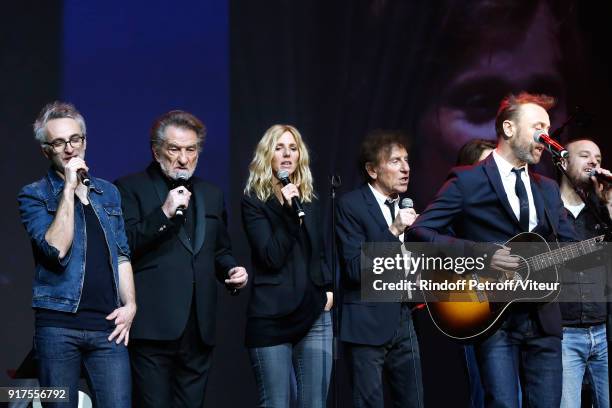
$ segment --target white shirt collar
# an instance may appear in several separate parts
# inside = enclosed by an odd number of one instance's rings
[[[392,199],[392,198],[386,196],[377,190],[369,183],[367,184],[374,195],[376,200],[379,204],[380,206],[385,205],[385,203],[388,199],[393,202],[397,202],[399,199],[399,195],[396,197]]]
[[[501,176],[504,177],[508,177],[512,174],[512,170],[515,168],[513,165],[500,155],[498,154],[496,150],[493,150],[493,157],[495,161]],[[528,171],[527,164],[521,167],[525,169],[525,175]]]

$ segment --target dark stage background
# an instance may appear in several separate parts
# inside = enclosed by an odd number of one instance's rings
[[[226,193],[231,233],[237,258],[249,266],[249,250],[240,225],[239,201],[254,147],[267,128],[274,123],[295,124],[311,148],[316,186],[329,215],[328,174],[338,172],[343,179],[342,193],[361,183],[354,165],[361,137],[371,128],[402,128],[412,138],[410,191],[420,212],[440,185],[459,147],[468,137],[493,137],[492,119],[499,99],[509,91],[529,90],[554,94],[561,102],[552,115],[554,129],[580,104],[591,115],[564,133],[563,137],[585,134],[598,138],[606,166],[610,143],[604,128],[610,107],[609,10],[598,3],[571,1],[421,1],[351,0],[335,1],[223,0],[166,2],[83,2],[68,0],[11,2],[0,15],[0,132],[3,144],[2,174],[6,184],[1,201],[3,262],[0,271],[0,307],[3,324],[0,340],[0,387],[12,383],[5,371],[17,367],[30,349],[34,319],[30,308],[33,265],[29,243],[20,223],[15,199],[20,187],[42,176],[48,166],[32,136],[31,124],[44,103],[59,98],[74,102],[84,115],[88,125],[88,163],[94,175],[112,180],[122,175],[141,170],[149,162],[148,129],[155,116],[175,107],[192,111],[208,125],[209,136],[200,159],[197,174],[220,185]],[[206,407],[246,407],[255,405],[255,386],[243,342],[247,292],[235,299],[220,291],[218,341],[206,401]],[[418,319],[427,407],[466,405],[467,389],[460,348],[437,334],[423,313]],[[340,369],[341,406],[351,406],[344,369]]]

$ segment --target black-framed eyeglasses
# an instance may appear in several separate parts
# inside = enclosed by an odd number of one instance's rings
[[[51,147],[56,151],[64,151],[68,143],[74,149],[80,148],[85,140],[85,136],[79,135],[73,135],[67,140],[59,138],[51,142],[44,142],[43,144],[47,146]]]

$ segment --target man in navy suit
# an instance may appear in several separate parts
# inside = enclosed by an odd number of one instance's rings
[[[343,298],[340,337],[344,343],[351,368],[354,406],[359,407],[384,407],[382,376],[383,370],[388,380],[395,407],[423,407],[423,397],[419,349],[409,305],[397,302],[383,303],[371,303],[360,301],[360,264],[361,244],[366,242],[402,243],[405,229],[413,223],[417,215],[412,208],[399,208],[399,195],[405,193],[408,186],[410,169],[405,139],[397,132],[377,131],[370,134],[362,143],[360,165],[367,182],[361,187],[343,196],[338,202],[337,215],[337,230],[342,266],[342,292]]]
[[[540,161],[544,146],[534,141],[533,134],[539,130],[549,131],[550,123],[548,111],[554,104],[554,99],[547,96],[522,93],[517,96],[511,94],[501,102],[495,124],[498,141],[496,149],[488,158],[473,166],[455,168],[433,201],[407,232],[407,240],[450,244],[462,249],[467,256],[476,255],[484,248],[492,248],[481,243],[501,244],[520,232],[529,231],[538,233],[544,237],[554,236],[561,241],[575,241],[575,234],[563,208],[558,186],[554,181],[532,172],[527,167]],[[559,307],[556,303],[514,305],[499,329],[475,346],[485,392],[485,406],[506,407],[519,407],[519,377],[524,403],[530,407],[558,407],[560,403],[562,378],[561,349],[561,321]],[[495,250],[489,250],[490,270],[501,273],[515,270],[519,265],[506,246]]]

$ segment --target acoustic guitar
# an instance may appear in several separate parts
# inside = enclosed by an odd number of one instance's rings
[[[520,267],[513,273],[507,273],[500,276],[498,271],[486,273],[467,273],[463,275],[447,271],[428,272],[425,278],[434,282],[445,282],[454,283],[462,289],[438,291],[423,290],[426,306],[435,325],[446,336],[462,341],[473,341],[488,336],[501,324],[503,315],[514,302],[551,302],[558,296],[560,287],[557,266],[576,258],[591,254],[603,248],[605,244],[604,234],[584,241],[572,243],[553,250],[542,236],[524,231],[503,244],[511,249],[511,255],[518,257]]]

